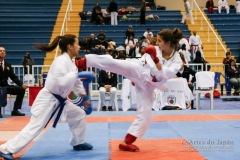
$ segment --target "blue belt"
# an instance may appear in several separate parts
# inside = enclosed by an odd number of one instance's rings
[[[63,110],[66,103],[65,100],[66,102],[66,98],[63,98],[60,96],[52,93],[56,99],[60,102],[59,104],[54,111],[46,124],[45,127],[46,129],[46,127],[50,121],[56,113],[58,110],[58,112],[53,124],[53,128],[56,128],[56,126],[59,120]]]

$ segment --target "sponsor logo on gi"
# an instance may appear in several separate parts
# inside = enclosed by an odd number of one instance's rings
[[[173,105],[175,105],[176,101],[176,97],[172,95],[169,95],[167,98],[167,100],[168,104]]]

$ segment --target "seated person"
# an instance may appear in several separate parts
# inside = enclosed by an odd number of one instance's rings
[[[153,33],[152,33],[150,28],[146,28],[148,29],[144,32],[143,36],[146,38],[152,38],[153,37]]]
[[[22,83],[14,73],[11,64],[4,60],[4,59],[6,55],[6,51],[4,47],[2,46],[0,46],[0,87],[6,87],[7,89],[7,94],[16,95],[16,99],[14,105],[12,113],[11,111],[11,116],[25,116],[25,114],[20,112],[19,109],[21,109],[23,100],[25,93],[25,89],[29,88],[28,87],[28,86]],[[9,85],[8,82],[8,78],[10,78],[13,82],[17,84],[16,86],[14,85]],[[2,118],[1,109],[2,106],[0,106],[0,118]]]
[[[96,2],[96,4],[92,11],[91,22],[95,23],[97,18],[97,13],[98,11],[98,14],[101,9],[100,4],[99,6],[99,2]]]
[[[133,40],[133,36],[131,36],[125,40],[126,51],[126,55],[129,57],[133,57],[132,58],[136,57],[135,52],[134,53],[135,46],[137,42],[134,38]]]
[[[142,46],[147,47],[149,44],[150,46],[150,42],[149,39],[144,37],[142,40]]]
[[[122,50],[118,51],[118,53],[116,59],[120,59],[125,60],[126,58],[126,54],[124,50]]]
[[[218,3],[218,11],[220,15],[221,13],[221,11],[224,7],[226,9],[226,13],[229,14],[229,8],[230,10],[227,0],[219,0]]]
[[[79,40],[79,45],[81,48],[79,49],[86,51],[84,52],[88,52],[85,50],[87,50],[88,42],[90,38],[85,38],[87,37],[83,38],[82,40]]]
[[[182,68],[181,66],[180,71],[175,75],[178,77],[182,77],[186,79],[188,84],[189,89],[193,92],[194,87],[193,84],[196,80],[195,76],[196,72],[190,68],[185,65],[183,65],[187,62],[186,61],[183,54],[181,53],[179,53],[181,58],[183,62]],[[191,109],[196,109],[192,106],[194,106],[194,102],[192,99],[191,104]],[[190,74],[192,77],[191,81],[190,79]]]
[[[139,42],[136,42],[135,48],[134,53],[135,51],[135,57],[140,58],[141,56],[141,52],[140,54],[141,49],[140,44]]]
[[[240,70],[236,65],[236,64],[235,60],[231,59],[233,60],[230,60],[230,66],[228,66],[226,73],[227,73],[230,79],[230,81],[233,85],[235,90],[235,95],[239,95],[240,91]]]
[[[102,18],[103,24],[106,24],[110,22],[111,18],[109,11],[109,9],[107,6],[105,9],[101,9],[102,14]]]
[[[225,74],[226,72],[226,71],[228,67],[230,64],[230,60],[234,60],[233,59],[231,56],[231,52],[229,51],[226,52],[226,56],[223,60],[223,64],[225,69]]]
[[[117,74],[102,70],[99,73],[98,80],[100,95],[101,101],[102,111],[106,111],[107,110],[106,99],[105,94],[106,96],[106,92],[109,92],[110,96],[108,107],[108,111],[112,111],[113,109],[114,100],[116,95],[117,89],[118,80],[117,79]]]
[[[212,14],[214,13],[214,4],[213,0],[208,0],[206,3],[206,8],[207,8],[209,13]]]
[[[96,23],[94,24],[98,25],[101,24],[105,25],[104,20],[103,14],[101,10],[96,10]]]
[[[126,35],[126,39],[129,38],[130,35],[134,36],[132,37],[135,38],[135,34],[132,26],[130,25],[125,34]]]
[[[100,29],[98,36],[97,35],[98,43],[98,44],[101,50],[105,50],[108,46],[108,41],[107,43],[106,37],[103,31],[101,30]]]
[[[196,67],[197,72],[198,71],[209,71],[211,67],[209,64],[206,69],[206,65],[208,62],[201,56],[201,52],[198,50],[196,53],[196,57],[195,58],[192,62],[192,63],[201,64],[203,65],[199,65]],[[202,67],[203,66],[203,69]]]
[[[240,52],[236,60],[237,65],[240,70]]]
[[[99,54],[100,51],[99,50],[96,46],[98,45],[98,40],[96,39],[94,34],[92,33],[90,36],[90,37],[87,44],[86,49],[85,51],[87,52],[91,51],[90,52],[94,54]]]

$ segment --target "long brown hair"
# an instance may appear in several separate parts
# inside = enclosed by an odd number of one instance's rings
[[[53,50],[57,47],[58,43],[60,48],[62,52],[67,52],[67,47],[70,43],[70,45],[74,45],[75,40],[76,36],[71,34],[67,34],[63,36],[57,36],[53,41],[51,44],[35,44],[34,47],[40,49],[40,50],[48,52]]]
[[[179,40],[183,37],[182,30],[178,28],[173,29],[175,30],[165,29],[163,29],[158,32],[158,35],[166,42],[170,41],[172,43],[170,44],[176,51],[178,47]]]

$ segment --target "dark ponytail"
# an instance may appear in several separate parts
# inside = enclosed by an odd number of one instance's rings
[[[59,43],[59,46],[62,52],[67,52],[67,47],[69,44],[73,45],[75,41],[76,36],[71,34],[67,34],[63,36],[58,36],[54,39],[52,43],[48,45],[46,44],[35,44],[34,47],[46,52],[53,51],[57,46]]]

